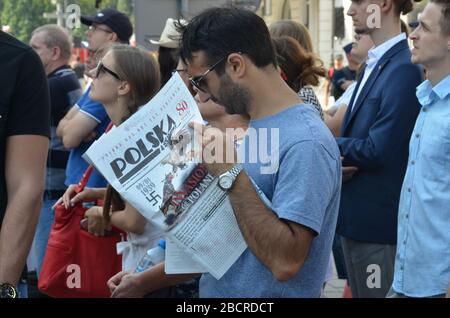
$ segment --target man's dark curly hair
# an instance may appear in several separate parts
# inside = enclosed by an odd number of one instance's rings
[[[277,66],[276,62],[274,50],[268,28],[263,19],[251,11],[230,7],[208,8],[196,16],[184,27],[178,25],[181,29],[182,35],[180,55],[184,62],[192,58],[192,52],[204,51],[207,59],[206,62],[212,65],[228,54],[240,52],[245,55],[258,67],[264,67],[271,64]],[[226,59],[214,69],[219,75],[223,73]]]

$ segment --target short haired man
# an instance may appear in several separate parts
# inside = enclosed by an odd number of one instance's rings
[[[263,173],[261,160],[257,164],[243,163],[244,170],[239,173],[232,187],[227,190],[239,225],[249,247],[220,281],[207,274],[202,277],[200,285],[201,297],[319,297],[326,273],[334,231],[341,179],[339,174],[340,164],[339,154],[331,134],[315,111],[300,100],[279,75],[268,29],[262,19],[249,11],[223,8],[207,10],[192,20],[184,31],[182,43],[182,56],[187,63],[192,82],[202,98],[211,98],[224,106],[227,113],[248,115],[250,119],[250,128],[259,131],[279,129],[279,166],[268,174]],[[220,176],[238,166],[224,163],[215,163],[207,166],[211,173]],[[253,186],[251,179],[273,204],[270,208],[265,207]],[[253,149],[246,138],[240,149],[247,159]],[[269,140],[259,139],[263,143]]]
[[[344,66],[344,56],[341,54],[337,54],[334,58],[334,60],[330,68],[328,69],[326,78],[325,89],[325,105],[328,106],[328,104],[329,96],[333,96],[336,101],[335,94],[335,88],[333,82],[333,77],[336,71],[341,70]]]
[[[375,46],[369,51],[365,69],[358,82],[343,121],[341,136],[337,140],[343,159],[343,169],[345,182],[342,187],[341,203],[337,228],[337,233],[342,236],[344,256],[351,290],[354,297],[385,297],[392,283],[396,245],[397,211],[401,186],[408,160],[408,143],[419,109],[419,104],[415,94],[415,89],[422,80],[421,69],[411,63],[411,55],[405,34],[401,32],[400,13],[405,14],[412,10],[412,0],[353,0],[347,14],[352,17],[356,34],[369,34]],[[380,25],[370,25],[374,4],[381,21]]]
[[[423,65],[427,71],[427,80],[417,88],[417,96],[422,107],[410,140],[409,164],[404,178],[398,212],[398,241],[393,285],[388,297],[444,297],[450,280],[450,156],[450,0],[431,0],[419,17],[419,24],[410,37],[413,42],[412,57],[413,63]]]
[[[89,45],[89,49],[97,50],[106,43],[118,43],[129,44],[129,41],[133,33],[133,27],[128,17],[123,13],[111,8],[107,8],[100,11],[94,16],[89,16],[81,15],[81,23],[82,23],[90,27],[86,33]]]
[[[102,104],[91,100],[89,96],[90,86],[77,103],[60,122],[57,129],[57,136],[61,138],[65,148],[71,149],[69,160],[66,171],[66,180],[65,182],[67,186],[78,183],[82,176],[88,165],[81,157],[83,153],[87,150],[94,140],[100,137],[104,132],[110,120]],[[114,43],[128,43],[133,31],[131,23],[128,17],[122,13],[114,9],[105,9],[92,16],[81,16],[81,23],[91,26],[87,33],[89,46],[89,50],[97,52]],[[94,171],[89,180],[88,187],[102,187],[106,186],[106,180],[98,173]]]
[[[343,47],[343,49],[346,55],[347,60],[349,64],[341,69],[335,71],[332,80],[334,88],[334,97],[336,101],[344,94],[348,87],[354,83],[358,69],[359,69],[360,63],[357,59],[353,58],[351,51],[352,49],[353,43],[350,43]]]
[[[64,194],[66,188],[64,183],[65,177],[65,171],[69,155],[69,151],[65,150],[60,139],[56,135],[56,128],[59,122],[82,95],[82,90],[76,75],[69,65],[72,46],[70,37],[64,29],[56,25],[45,25],[34,30],[30,42],[31,46],[39,56],[44,66],[45,72],[47,76],[50,93],[51,117],[50,123],[51,133],[51,138],[48,158],[47,162],[46,181],[43,203],[34,241],[34,252],[36,256],[37,275],[39,275],[46,249],[49,235],[54,217],[52,207],[58,198]]]
[[[0,298],[13,298],[18,296],[17,286],[25,265],[39,217],[45,182],[45,167],[49,143],[50,129],[50,111],[48,87],[44,69],[38,55],[28,46],[0,30],[0,187]]]

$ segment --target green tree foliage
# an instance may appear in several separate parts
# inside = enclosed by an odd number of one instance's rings
[[[117,0],[117,10],[118,10],[128,15],[133,24],[134,25],[135,25],[135,21],[133,0]]]
[[[42,25],[52,23],[56,23],[56,19],[46,19],[42,16],[44,12],[56,12],[56,7],[51,0],[0,0],[0,25],[11,25],[13,35],[24,42],[28,42],[31,36],[31,32],[36,28]],[[101,0],[101,8],[115,8],[127,14],[134,23],[133,6],[133,0]],[[76,4],[80,6],[81,14],[86,15],[92,15],[96,13],[95,0],[57,0],[67,4]],[[82,25],[81,28],[70,30],[71,35],[85,40],[86,26]]]
[[[49,21],[43,18],[43,12],[52,12],[55,10],[55,6],[51,4],[51,0],[2,0],[1,17],[1,21],[2,25],[10,25],[12,30],[13,35],[22,41],[29,42],[31,33],[36,27],[49,23]]]
[[[129,16],[133,24],[134,24],[133,4],[134,0],[102,0],[101,3],[100,9],[107,8],[114,8],[124,13]],[[81,13],[84,15],[91,15],[95,14],[96,10],[95,5],[95,0],[68,0],[72,3],[80,5]],[[72,35],[81,38],[85,38],[85,34],[88,27],[82,25],[82,27],[78,29],[72,30]]]
[[[2,23],[2,16],[1,12],[2,14],[3,4],[3,0],[0,0],[0,26],[4,25]]]

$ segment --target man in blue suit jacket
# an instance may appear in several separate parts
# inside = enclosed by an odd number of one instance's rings
[[[376,46],[370,50],[364,73],[361,75],[344,119],[341,135],[337,140],[343,159],[343,174],[346,181],[343,185],[337,232],[341,237],[350,286],[354,297],[385,297],[392,282],[396,248],[397,214],[401,186],[407,165],[409,140],[419,109],[419,104],[415,94],[415,89],[422,80],[422,71],[411,63],[411,56],[405,34],[400,32],[400,13],[408,13],[412,8],[412,0],[404,1],[391,0],[383,1],[362,0],[353,2],[347,14],[352,17],[356,33],[368,33]],[[381,18],[381,25],[373,27],[369,26],[371,10],[368,10],[368,5],[377,2]]]

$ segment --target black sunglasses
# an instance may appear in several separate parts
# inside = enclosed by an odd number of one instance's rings
[[[229,54],[227,54],[221,58],[207,70],[201,75],[199,76],[194,77],[190,77],[189,80],[194,87],[205,93],[207,93],[206,89],[206,85],[203,83],[207,75],[217,67],[223,60],[227,58]]]
[[[105,72],[109,74],[118,80],[121,81],[120,77],[116,73],[105,66],[103,66],[105,65],[101,62],[100,61],[97,67],[97,71],[96,76],[97,79],[99,77],[100,73],[105,73]]]

